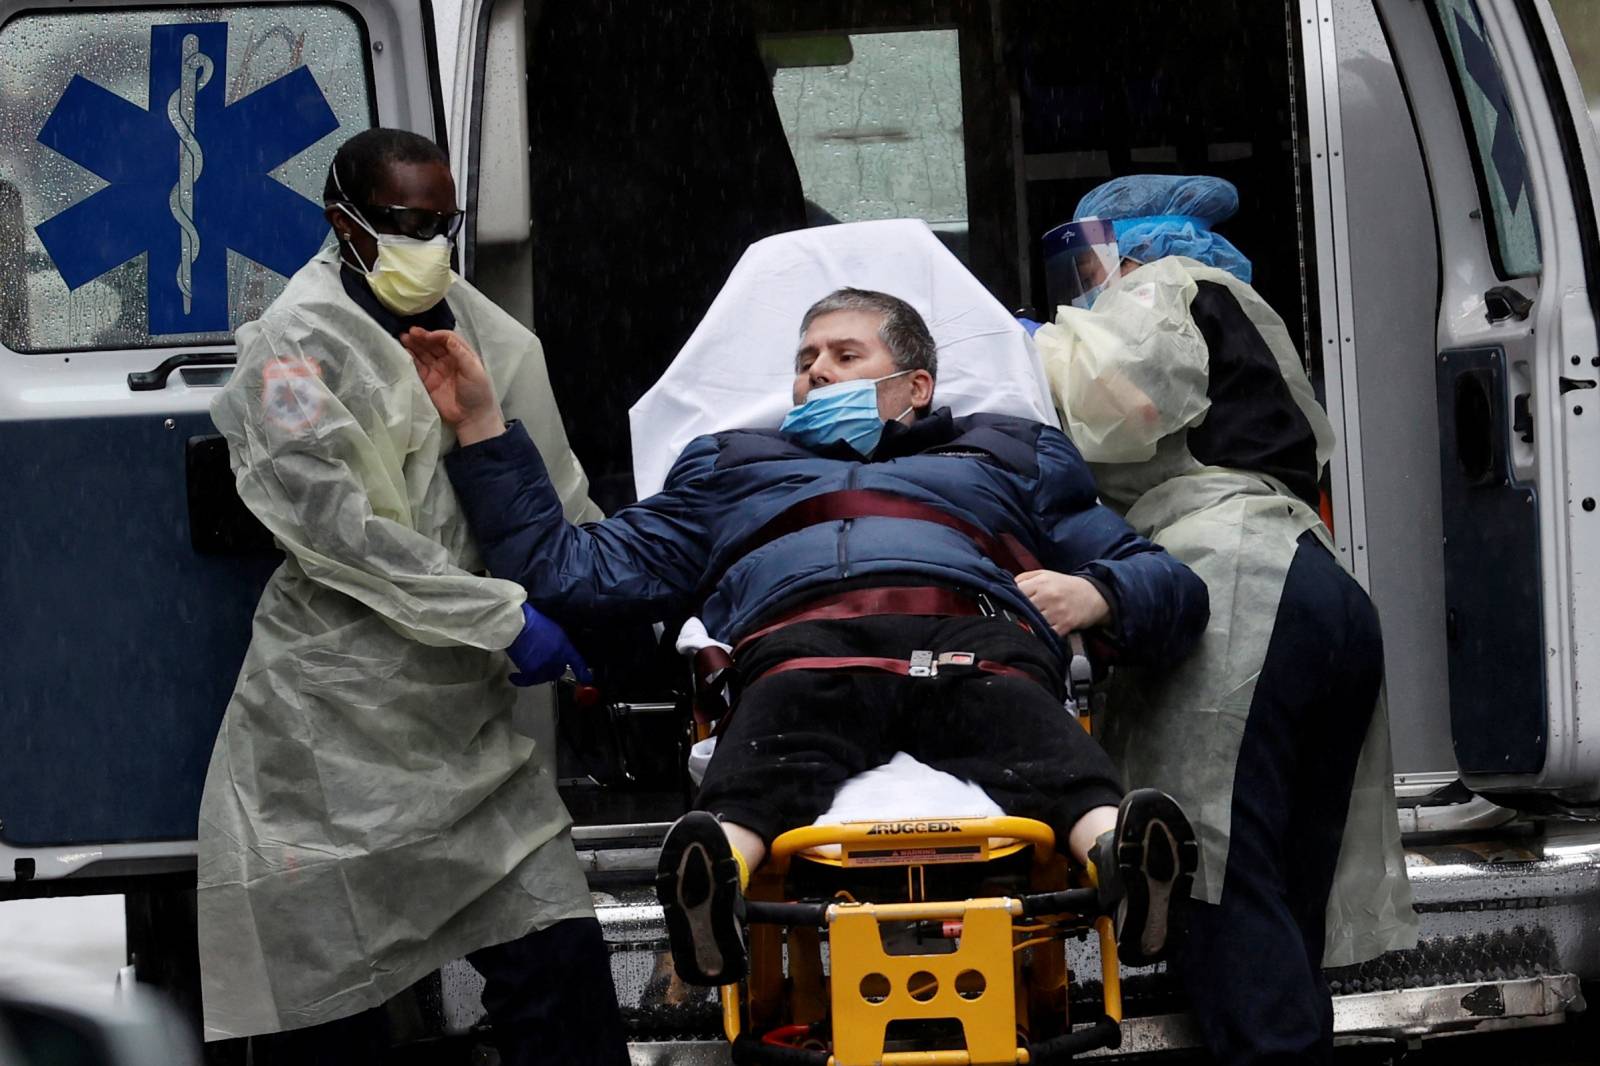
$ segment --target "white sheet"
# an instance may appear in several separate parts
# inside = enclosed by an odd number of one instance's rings
[[[1004,810],[977,785],[924,764],[906,752],[897,752],[889,762],[862,772],[847,780],[839,789],[827,810],[811,824],[826,825],[868,821],[888,821],[939,818],[978,818],[1003,816]],[[698,790],[717,744],[717,737],[710,737],[693,744],[688,759],[688,771],[692,782]],[[838,845],[820,845],[816,850],[821,854],[837,855]]]
[[[802,314],[818,299],[843,286],[885,291],[906,300],[923,315],[938,346],[938,371],[934,402],[960,415],[981,412],[1018,415],[1059,426],[1045,373],[1026,331],[920,220],[888,220],[828,226],[776,235],[752,245],[737,264],[706,315],[666,373],[630,410],[636,490],[641,499],[658,492],[679,452],[698,435],[736,428],[776,428],[791,405],[793,365]]]

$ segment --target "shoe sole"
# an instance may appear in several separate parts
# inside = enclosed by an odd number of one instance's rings
[[[656,889],[664,914],[674,965],[680,978],[687,983],[711,987],[741,980],[747,969],[746,951],[740,925],[743,909],[737,862],[715,818],[707,813],[702,818],[687,816],[668,834],[659,860]]]
[[[1198,861],[1198,847],[1190,824],[1175,801],[1163,793],[1153,792],[1130,805],[1118,825],[1115,857],[1126,892],[1117,912],[1117,939],[1121,962],[1139,967],[1163,960],[1182,934],[1186,907]]]

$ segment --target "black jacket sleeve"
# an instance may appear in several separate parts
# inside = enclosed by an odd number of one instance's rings
[[[1119,515],[1098,502],[1092,477],[1074,445],[1059,431],[1047,429],[1039,436],[1039,486],[1037,509],[1047,544],[1046,567],[1087,578],[1110,591],[1114,615],[1108,630],[1123,661],[1149,665],[1172,664],[1191,652],[1209,620],[1209,599],[1205,583],[1190,569],[1160,547],[1136,533]]]
[[[715,443],[709,436],[690,443],[674,467],[661,494],[624,508],[603,521],[576,526],[568,522],[536,448],[521,425],[514,422],[503,435],[455,450],[445,458],[447,470],[491,574],[523,584],[531,603],[564,619],[589,624],[626,620],[653,620],[691,608],[709,556],[709,535],[704,520],[711,502],[702,490],[715,461]]]

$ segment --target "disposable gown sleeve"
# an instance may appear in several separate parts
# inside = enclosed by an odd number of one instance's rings
[[[212,417],[229,441],[239,496],[311,580],[360,601],[404,636],[431,646],[465,645],[491,650],[505,649],[521,631],[523,592],[515,583],[472,575],[453,564],[444,546],[415,530],[406,488],[403,442],[423,435],[429,422],[417,408],[410,389],[384,389],[357,360],[319,359],[315,352],[329,350],[329,340],[292,322],[274,327],[263,321],[240,328],[240,359],[233,379],[213,403]]]
[[[1092,578],[1110,590],[1117,603],[1112,639],[1124,661],[1149,665],[1172,664],[1186,656],[1196,645],[1209,619],[1209,598],[1205,582],[1175,557],[1137,533],[1119,516],[1097,500],[1092,477],[1072,442],[1057,430],[1045,429],[1039,440],[1040,468],[1038,510],[1047,541],[1044,565],[1057,571]]]
[[[602,519],[603,513],[588,497],[589,480],[570,444],[550,381],[542,345],[537,337],[499,308],[481,297],[475,308],[481,333],[509,350],[520,351],[520,358],[510,362],[511,374],[500,389],[505,417],[522,422],[538,451],[569,520],[577,523]],[[490,362],[490,369],[498,384],[502,373],[502,363]],[[487,348],[482,354],[487,359],[496,354]]]
[[[575,525],[567,520],[543,460],[520,422],[511,424],[503,435],[457,449],[446,457],[446,466],[491,573],[516,581],[526,589],[530,603],[563,619],[592,625],[627,620],[653,621],[691,606],[710,558],[707,516],[717,504],[705,490],[717,455],[714,441],[707,436],[690,443],[672,469],[662,492],[599,521]]]
[[[1160,439],[1200,420],[1208,408],[1208,349],[1188,309],[1197,285],[1173,260],[1169,259],[1138,268],[1099,296],[1091,310],[1062,305],[1054,322],[1044,325],[1033,335],[1066,431],[1087,461],[1098,463],[1140,462],[1154,457]]]

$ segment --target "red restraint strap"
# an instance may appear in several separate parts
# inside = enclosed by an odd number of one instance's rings
[[[796,623],[889,615],[929,617],[956,616],[981,616],[986,613],[973,596],[952,589],[933,586],[885,586],[854,590],[808,602],[804,606],[783,615],[741,639],[735,649],[736,653],[758,638]]]
[[[733,659],[721,646],[709,645],[695,652],[692,661],[694,699],[692,705],[692,714],[697,724],[708,729],[713,721],[721,718],[731,710],[725,692],[729,689],[732,678]]]
[[[807,498],[781,512],[752,534],[727,556],[728,562],[709,584],[714,585],[733,563],[779,538],[820,523],[874,517],[900,518],[928,522],[957,531],[973,541],[989,559],[1013,574],[1040,568],[1040,563],[1014,535],[1006,534],[997,537],[965,520],[930,504],[885,491],[860,489],[835,491]]]
[[[752,679],[751,684],[770,676],[795,670],[869,669],[910,677],[911,665],[908,660],[879,657],[857,656],[833,657],[829,656],[791,658],[779,663]],[[989,660],[980,660],[973,665],[978,670],[996,675],[1019,678],[1043,684],[1038,678],[1021,669]]]

